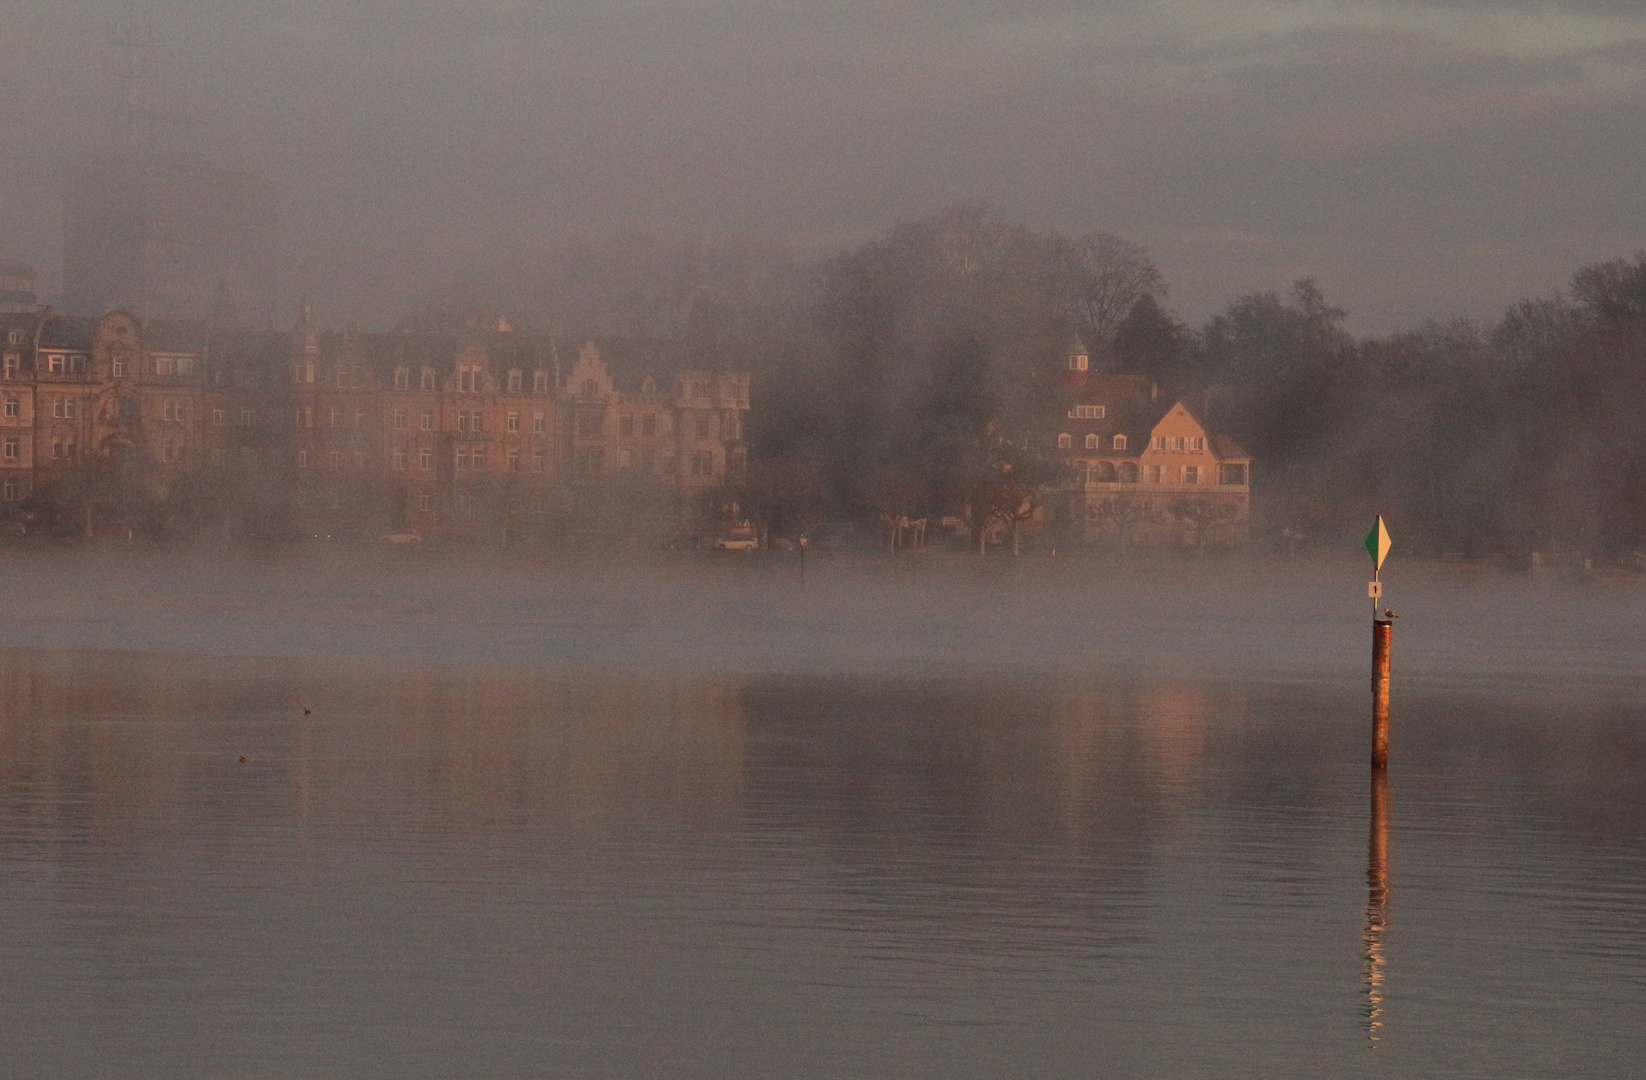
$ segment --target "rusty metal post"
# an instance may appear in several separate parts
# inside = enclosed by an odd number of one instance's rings
[[[1364,937],[1364,1021],[1369,1039],[1374,1046],[1380,1041],[1381,1034],[1386,960],[1384,949],[1384,937],[1388,922],[1390,892],[1389,861],[1389,799],[1387,769],[1373,768],[1371,778],[1370,828],[1367,871],[1368,899]]]
[[[1387,767],[1389,732],[1390,670],[1390,653],[1392,634],[1392,619],[1373,619],[1373,670],[1372,674],[1373,720],[1371,765],[1377,770]]]

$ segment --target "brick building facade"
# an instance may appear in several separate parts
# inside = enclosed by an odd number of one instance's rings
[[[748,374],[672,364],[664,344],[614,343],[620,362],[609,361],[601,343],[587,342],[564,364],[555,340],[512,331],[500,318],[473,325],[402,328],[387,332],[320,332],[305,307],[291,332],[216,332],[208,323],[147,321],[121,311],[94,318],[59,317],[47,309],[0,311],[4,363],[0,381],[0,516],[15,510],[51,480],[87,463],[116,459],[138,468],[156,490],[232,493],[247,507],[242,523],[254,531],[277,520],[303,531],[333,533],[408,528],[430,533],[515,534],[573,516],[617,485],[664,509],[686,505],[690,496],[742,476],[746,456],[742,435],[749,398]]]

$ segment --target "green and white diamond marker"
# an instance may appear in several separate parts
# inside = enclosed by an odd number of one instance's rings
[[[1374,526],[1365,539],[1365,546],[1374,563],[1374,573],[1379,572],[1391,547],[1392,541],[1383,520],[1379,515]]]

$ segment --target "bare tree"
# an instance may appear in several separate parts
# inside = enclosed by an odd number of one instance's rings
[[[1127,552],[1135,529],[1159,519],[1158,508],[1146,501],[1132,498],[1120,497],[1100,502],[1088,510],[1093,522],[1110,526],[1115,530],[1119,542],[1120,554],[1124,556]]]
[[[1107,232],[1094,231],[1072,236],[1053,232],[1052,238],[1058,258],[1062,289],[1069,312],[1082,326],[1092,347],[1110,344],[1118,327],[1142,296],[1163,297],[1167,291],[1166,280],[1142,246]]]

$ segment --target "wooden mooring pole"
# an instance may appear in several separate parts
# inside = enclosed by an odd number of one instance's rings
[[[1392,635],[1392,618],[1373,619],[1373,668],[1372,675],[1373,719],[1371,765],[1375,769],[1386,769],[1388,757],[1390,689],[1390,654]]]

